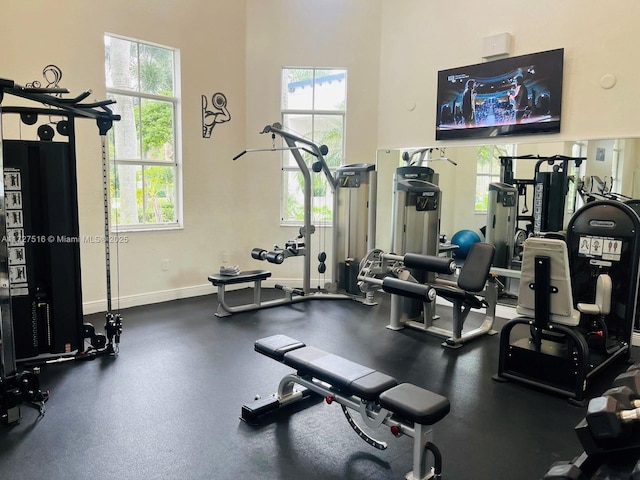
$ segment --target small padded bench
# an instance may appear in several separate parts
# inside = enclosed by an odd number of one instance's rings
[[[213,274],[208,276],[208,280],[215,286],[223,286],[228,285],[261,281],[266,279],[271,276],[271,272],[266,270],[253,270],[249,271],[243,271],[236,275]]]
[[[271,276],[271,272],[266,270],[251,270],[249,271],[243,271],[236,275],[210,274],[208,278],[212,285],[217,287],[217,292],[219,305],[215,315],[221,317],[228,316],[234,313],[250,309],[249,307],[255,307],[261,305],[261,282]],[[246,283],[250,283],[253,282],[253,304],[248,306],[236,307],[231,307],[226,303],[225,294],[225,286],[230,285]]]
[[[286,377],[281,381],[277,396],[256,400],[255,405],[244,405],[241,418],[249,424],[258,424],[259,417],[294,401],[302,399],[303,395],[293,389],[294,383],[324,397],[328,403],[336,402],[341,404],[352,428],[369,444],[380,449],[386,448],[386,444],[373,439],[363,432],[351,418],[346,408],[359,412],[364,422],[372,428],[383,424],[390,425],[395,435],[405,434],[413,437],[415,442],[419,442],[418,455],[414,452],[414,469],[412,473],[414,479],[431,478],[426,476],[424,448],[433,452],[437,465],[440,461],[439,452],[429,440],[432,431],[425,426],[433,425],[449,413],[451,404],[447,398],[409,383],[398,384],[396,378],[303,343],[285,335],[274,335],[256,341],[254,346],[256,351],[295,369],[297,373]]]

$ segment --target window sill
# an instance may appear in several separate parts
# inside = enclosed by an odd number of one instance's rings
[[[127,225],[121,226],[113,227],[112,226],[110,230],[112,234],[130,233],[141,232],[153,232],[168,231],[183,230],[184,226],[181,224],[172,224],[170,225],[160,225],[138,226]]]

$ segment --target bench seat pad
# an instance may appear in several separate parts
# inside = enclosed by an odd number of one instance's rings
[[[326,382],[344,394],[355,395],[367,401],[371,400],[376,401],[381,393],[397,385],[397,380],[392,377],[338,356],[310,346],[306,346],[284,353],[284,363],[294,368],[302,375],[309,375],[319,380]]]
[[[445,397],[412,384],[407,383],[403,383],[380,394],[380,405],[405,419],[421,425],[433,425],[449,413],[450,409],[450,401]]]
[[[276,360],[283,363],[285,353],[295,349],[300,348],[306,345],[302,342],[294,339],[285,335],[274,335],[257,340],[254,345],[254,350]]]
[[[271,276],[271,272],[266,270],[251,270],[241,272],[237,275],[231,275],[213,274],[208,276],[208,280],[215,286],[222,285],[226,285],[250,282],[260,280],[264,280]]]

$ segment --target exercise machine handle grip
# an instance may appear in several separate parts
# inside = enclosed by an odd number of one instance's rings
[[[235,156],[234,156],[232,160],[234,161],[241,157],[242,156],[248,152],[245,150],[243,151]]]

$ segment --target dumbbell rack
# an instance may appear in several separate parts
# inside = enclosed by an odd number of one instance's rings
[[[554,463],[542,480],[588,480],[605,478],[609,480],[640,480],[640,423],[639,419],[640,407],[633,408],[640,400],[640,362],[630,367],[628,371],[616,377],[611,388],[602,395],[591,400],[586,415],[575,428],[576,433],[584,450],[578,457],[572,460]],[[627,413],[632,418],[621,420],[621,412]]]

